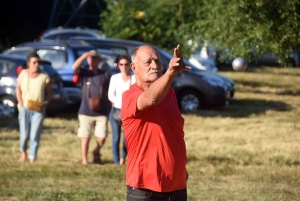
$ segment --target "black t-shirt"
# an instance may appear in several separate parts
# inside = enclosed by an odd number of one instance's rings
[[[98,69],[97,73],[95,73],[89,69],[87,68],[81,68],[80,71],[79,75],[82,81],[82,97],[81,104],[79,109],[78,114],[81,114],[91,116],[98,116],[103,115],[108,116],[111,108],[111,104],[108,98],[108,90],[110,78],[110,74],[102,70]],[[98,111],[94,111],[90,109],[89,104],[87,88],[87,78],[90,78],[91,85],[90,86],[90,92],[91,96],[96,96],[100,97],[100,87],[102,84],[103,90],[102,88],[101,109]]]

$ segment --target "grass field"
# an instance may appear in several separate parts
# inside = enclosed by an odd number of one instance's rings
[[[221,71],[219,72],[231,78],[237,83],[236,100],[223,108],[212,110],[204,110],[191,114],[183,114],[185,121],[185,135],[188,157],[188,163],[187,168],[189,172],[188,189],[188,201],[208,201],[293,201],[300,200],[300,83],[300,69],[292,68],[287,69],[275,68],[249,68],[244,72]],[[81,201],[86,200],[93,201],[97,200],[102,201],[125,200],[125,166],[117,167],[113,165],[110,134],[102,151],[103,165],[90,164],[86,166],[81,165],[80,154],[80,141],[76,136],[77,117],[75,111],[69,111],[57,117],[46,117],[38,155],[38,161],[34,164],[22,164],[18,163],[19,153],[19,136],[17,119],[0,120],[0,201],[19,200],[35,201],[40,200],[46,201],[63,200]],[[90,153],[95,145],[95,141],[91,142]]]

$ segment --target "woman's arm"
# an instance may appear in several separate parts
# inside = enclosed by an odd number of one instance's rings
[[[49,81],[46,85],[45,87],[47,92],[47,100],[43,102],[43,105],[47,105],[51,100],[53,95],[52,84],[51,86],[51,81]]]
[[[15,91],[16,91],[16,95],[18,103],[20,106],[23,106],[22,94],[21,87],[19,83],[17,83]]]

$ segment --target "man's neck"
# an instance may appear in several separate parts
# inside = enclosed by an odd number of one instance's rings
[[[97,73],[98,69],[97,67],[89,66],[89,70],[94,71],[92,72]]]
[[[151,83],[142,83],[137,80],[136,82],[139,87],[145,91],[150,87]]]

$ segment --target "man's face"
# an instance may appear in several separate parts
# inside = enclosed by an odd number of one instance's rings
[[[136,59],[137,59],[133,67],[133,70],[140,81],[144,83],[150,83],[158,79],[162,74],[162,66],[159,55],[158,54],[152,47],[147,46],[143,46],[137,51],[136,55]]]
[[[100,58],[98,57],[93,57],[89,56],[87,59],[87,61],[88,65],[94,67],[98,67],[99,61],[100,63]]]

